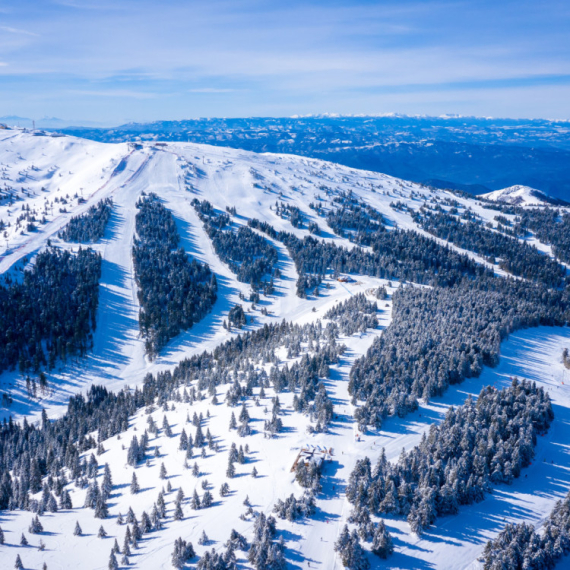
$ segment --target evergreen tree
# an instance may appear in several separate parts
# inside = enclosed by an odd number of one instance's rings
[[[166,415],[163,416],[163,421],[162,428],[166,437],[172,437],[172,433]]]
[[[176,501],[175,506],[174,514],[173,516],[174,520],[183,520],[184,515],[180,501]]]
[[[245,403],[242,406],[239,417],[239,421],[242,422],[248,422],[250,419]],[[234,419],[235,421],[235,417],[234,415]],[[233,416],[233,411],[232,414]]]
[[[36,514],[36,517],[32,519],[31,523],[28,530],[30,534],[38,534],[42,532],[43,532],[43,527],[40,521],[38,516]]]
[[[188,449],[188,437],[184,428],[183,428],[180,436],[179,449],[185,451]]]
[[[131,480],[130,490],[131,494],[137,494],[140,490],[137,477],[135,472],[133,472],[132,481]]]
[[[126,533],[124,538],[123,545],[122,553],[126,556],[131,556],[130,545],[131,540],[130,533]]]
[[[60,508],[62,509],[69,510],[73,508],[73,506],[70,494],[68,490],[64,489],[61,495],[60,502]]]
[[[116,557],[114,551],[112,550],[110,554],[108,566],[108,570],[118,570],[118,565]]]
[[[372,552],[381,558],[385,559],[392,554],[394,549],[391,535],[387,532],[384,521],[380,521],[374,531],[372,547]]]
[[[111,470],[108,464],[109,463],[105,463],[104,470],[104,474],[103,481],[101,487],[101,492],[106,500],[109,497],[113,487]]]
[[[191,559],[195,557],[194,549],[191,543],[178,538],[175,542],[174,546],[174,550],[172,556],[172,564],[175,568],[179,569],[183,568],[186,562]]]
[[[193,510],[197,510],[201,508],[201,505],[199,496],[196,490],[195,489],[192,497],[190,501],[190,505]]]
[[[95,518],[104,519],[108,517],[108,508],[103,496],[100,495],[97,499],[94,516]]]
[[[194,447],[199,448],[203,446],[204,444],[204,438],[201,426],[199,423],[196,429],[196,433],[194,439]]]
[[[202,505],[201,503],[202,508],[207,508],[211,506],[213,502],[213,497],[210,491],[206,490],[202,498]]]
[[[226,475],[228,478],[232,478],[234,477],[236,473],[235,468],[233,461],[229,457],[227,471],[226,470]]]

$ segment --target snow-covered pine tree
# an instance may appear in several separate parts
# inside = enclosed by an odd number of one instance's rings
[[[371,549],[373,553],[383,559],[385,559],[392,554],[394,549],[391,535],[388,532],[382,519],[376,526],[374,532],[372,547]]]
[[[197,510],[201,508],[201,504],[199,496],[196,490],[196,488],[193,493],[192,497],[190,501],[190,506],[193,510]]]
[[[210,491],[206,490],[202,498],[202,502],[201,504],[202,508],[207,508],[211,506],[213,502],[213,497]]]
[[[188,437],[184,428],[183,428],[180,436],[179,447],[180,450],[185,451],[188,449]]]
[[[131,494],[137,494],[140,490],[140,489],[137,477],[135,472],[133,472],[132,481],[131,480],[130,490]]]
[[[108,517],[108,508],[103,496],[99,495],[96,503],[94,516],[95,518],[104,519]]]
[[[162,428],[166,437],[172,437],[172,432],[166,416],[165,414],[163,417],[163,421]]]
[[[178,521],[179,520],[183,520],[184,516],[180,500],[175,502],[175,507],[173,516],[174,520]]]
[[[191,542],[187,542],[180,538],[175,541],[172,557],[172,565],[178,569],[182,569],[187,561],[195,557],[194,549]]]
[[[36,517],[32,519],[31,523],[28,529],[30,534],[38,534],[42,532],[43,532],[43,527],[40,521],[38,516],[36,514]]]
[[[235,476],[236,472],[234,464],[230,457],[228,461],[228,466],[226,471],[226,475],[228,478],[232,478]]]

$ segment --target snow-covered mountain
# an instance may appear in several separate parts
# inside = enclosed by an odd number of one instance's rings
[[[489,200],[519,206],[527,206],[566,205],[564,201],[553,198],[538,190],[522,185],[515,185],[510,187],[483,194],[482,193],[481,197]]]
[[[439,518],[418,537],[403,515],[382,514],[396,551],[385,561],[371,553],[372,543],[362,538],[363,556],[375,568],[475,568],[487,541],[496,537],[507,522],[527,521],[539,528],[570,485],[565,423],[570,421],[570,398],[561,356],[570,339],[567,327],[526,328],[543,323],[562,324],[555,296],[567,285],[568,250],[564,231],[553,232],[529,210],[528,219],[487,202],[372,172],[299,156],[253,152],[184,142],[100,143],[73,137],[10,129],[0,131],[0,267],[6,290],[26,282],[25,269],[33,271],[43,253],[91,249],[102,256],[94,328],[84,319],[84,354],[53,350],[53,337],[37,337],[31,350],[54,355],[52,364],[31,361],[7,365],[10,353],[2,346],[0,419],[38,423],[37,432],[56,449],[35,448],[42,461],[28,455],[36,435],[19,439],[15,454],[0,450],[0,505],[5,498],[8,506],[0,513],[2,567],[12,567],[18,554],[25,568],[102,569],[126,556],[132,568],[171,568],[176,539],[192,542],[196,554],[184,568],[279,568],[283,557],[290,568],[342,569],[342,555],[333,548],[345,524],[357,529],[345,491],[355,467],[366,455],[374,466],[383,453],[390,463],[420,443],[432,425],[441,423],[447,411],[486,386],[509,387],[513,376],[531,379],[552,398],[556,415],[550,430],[537,438],[535,459],[508,483],[489,481],[495,492]],[[144,269],[165,288],[179,275],[167,272],[158,246],[148,268],[133,251],[166,237],[174,240],[179,266],[188,258],[208,267],[215,277],[216,297],[197,319],[169,333],[151,359],[141,318],[150,311],[140,271]],[[377,369],[377,390],[365,398],[354,394],[356,362],[383,339],[406,335],[405,317],[413,330],[437,295],[468,294],[481,279],[487,289],[469,302],[453,302],[426,321],[405,346],[382,349],[398,367],[388,370],[372,360],[359,378]],[[471,313],[472,307],[500,297],[534,299],[533,287],[551,290],[548,319],[528,300],[516,316],[503,320],[503,305]],[[69,242],[74,217],[92,221],[94,208],[108,198],[113,203],[101,237],[92,243]],[[398,401],[389,395],[390,409],[362,417],[392,378],[400,378],[410,393]],[[144,532],[127,555],[123,545],[130,508]],[[433,363],[458,365],[421,390],[417,370],[431,374]],[[461,352],[445,358],[429,353],[455,334]],[[308,466],[324,461],[319,482],[293,468],[309,456]],[[435,296],[411,310],[403,301],[407,290]],[[157,196],[146,239],[140,211]],[[166,315],[181,285],[177,285],[151,320]],[[69,399],[94,385],[105,387],[88,401]],[[567,208],[550,212],[562,229],[570,221]],[[253,547],[240,549],[241,539],[234,534],[235,549],[225,547],[233,528]],[[278,522],[275,536],[260,522],[273,513]],[[4,426],[2,445],[14,445],[14,429]],[[405,365],[397,360],[404,350],[418,350]],[[44,531],[29,533],[37,513]],[[371,506],[371,523],[377,531],[380,516]],[[443,337],[429,337],[443,318]],[[228,558],[214,566],[212,549]],[[261,280],[243,277],[245,270],[256,271]],[[298,507],[280,505],[293,494]],[[82,414],[93,419],[85,434]],[[105,476],[105,464],[112,472],[112,486]],[[519,189],[528,201],[535,191]],[[70,307],[60,307],[62,324]],[[121,553],[110,554],[116,539]]]
[[[286,118],[214,118],[127,124],[106,129],[81,127],[65,129],[65,133],[104,142],[160,141],[171,142],[191,142],[243,149],[252,151],[294,154],[330,161],[354,168],[375,171],[445,189],[461,189],[473,194],[480,194],[516,184],[524,184],[541,190],[556,198],[566,199],[570,194],[570,142],[565,121],[495,119],[470,117],[392,116],[321,116]]]

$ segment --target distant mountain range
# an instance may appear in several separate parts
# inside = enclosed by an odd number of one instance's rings
[[[196,142],[262,152],[295,154],[327,160],[348,166],[380,172],[442,188],[460,189],[476,195],[515,185],[523,185],[535,188],[553,197],[570,200],[570,124],[564,121],[497,119],[465,117],[408,117],[399,115],[370,117],[322,116],[279,118],[200,119],[178,121],[160,121],[149,123],[131,123],[114,128],[64,128],[65,133],[105,142],[164,140],[175,142]]]
[[[35,120],[31,118],[14,115],[8,115],[0,117],[0,124],[4,124],[10,126],[17,126],[27,128],[33,128],[35,123],[35,128],[48,129],[61,129],[80,125],[83,127],[103,127],[106,125],[100,122],[79,120],[66,120],[55,117],[45,117]]]

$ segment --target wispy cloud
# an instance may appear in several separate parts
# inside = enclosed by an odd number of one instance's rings
[[[35,37],[39,37],[39,34],[27,30],[0,25],[0,30],[11,33],[16,34],[30,36]]]
[[[125,89],[103,90],[97,90],[78,89],[74,90],[69,90],[66,92],[77,95],[95,97],[118,98],[147,99],[153,99],[157,97],[157,93],[129,90]]]
[[[188,89],[189,94],[190,93],[233,93],[237,91],[237,89],[225,88],[220,88],[202,87],[204,88],[200,88]]]

